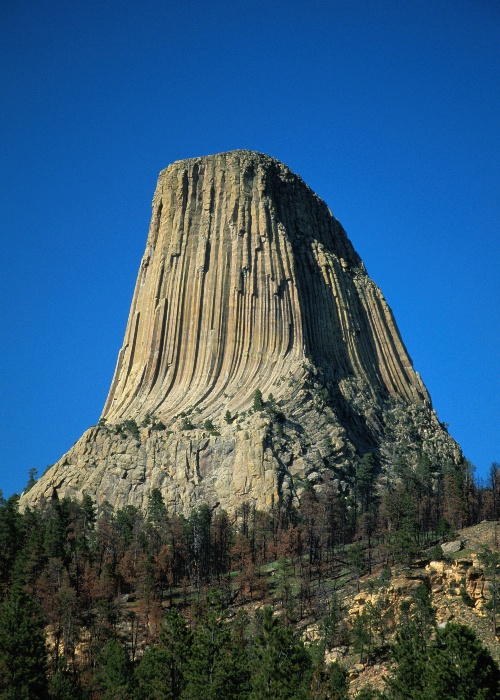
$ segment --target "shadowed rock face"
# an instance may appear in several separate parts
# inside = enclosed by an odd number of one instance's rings
[[[233,152],[176,162],[161,173],[153,201],[153,213],[145,252],[140,267],[124,341],[100,425],[93,428],[23,498],[24,504],[49,496],[55,487],[60,494],[81,496],[84,492],[120,507],[129,503],[145,508],[151,488],[160,488],[169,507],[186,511],[200,498],[233,510],[242,500],[253,499],[259,507],[299,496],[305,478],[319,490],[331,479],[339,491],[347,488],[354,461],[368,449],[378,454],[382,465],[390,463],[396,444],[410,429],[432,456],[457,461],[462,455],[431,409],[429,396],[404,347],[391,312],[378,287],[371,281],[339,222],[310,188],[284,165],[265,155],[246,151]],[[276,412],[252,412],[254,390],[273,395],[282,415],[277,423]],[[139,433],[116,429],[115,425],[132,420],[148,423]],[[165,425],[166,430],[151,430],[150,415]],[[229,423],[222,419],[227,410],[238,418]],[[204,429],[207,418],[218,430]]]

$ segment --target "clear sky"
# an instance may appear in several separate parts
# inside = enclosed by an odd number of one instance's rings
[[[2,248],[0,278],[1,367],[0,378],[0,486],[6,495],[23,489],[32,466],[41,472],[58,458],[99,418],[111,380],[145,243],[157,174],[174,160],[240,148],[259,150],[283,161],[329,203],[392,308],[408,350],[430,392],[438,414],[483,477],[492,461],[500,461],[499,300],[500,245],[499,240],[500,6],[497,0],[176,0],[59,0],[0,0],[0,191]]]

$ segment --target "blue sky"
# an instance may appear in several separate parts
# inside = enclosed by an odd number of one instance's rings
[[[0,263],[1,372],[0,377],[0,485],[6,496],[24,487],[30,467],[42,471],[61,456],[100,415],[123,336],[138,267],[145,244],[157,173],[174,160],[239,148],[260,150],[285,162],[325,200],[340,221],[393,310],[406,345],[431,394],[436,409],[482,477],[492,461],[500,461],[499,294],[499,83],[500,7],[496,0],[261,0],[233,1],[87,0],[83,2],[2,0],[0,7],[0,222],[3,252]]]

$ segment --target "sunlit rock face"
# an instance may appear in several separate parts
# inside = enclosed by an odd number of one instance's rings
[[[301,371],[303,360],[315,357],[336,380],[355,375],[389,393],[409,400],[428,399],[426,391],[413,370],[388,307],[376,286],[369,280],[360,259],[326,205],[287,167],[263,154],[237,151],[209,157],[176,162],[161,173],[153,202],[153,216],[131,308],[124,344],[103,416],[113,422],[132,417],[142,419],[146,412],[153,412],[166,421],[187,407],[199,407],[204,415],[215,417],[222,409],[236,411],[249,408],[254,387],[280,398],[286,388],[282,378]]]
[[[390,459],[399,435],[407,423],[425,436],[430,451],[456,461],[461,450],[441,427],[430,405],[429,396],[406,351],[391,312],[378,287],[371,281],[339,222],[315,193],[283,164],[265,155],[246,150],[175,162],[159,175],[146,249],[141,262],[124,341],[99,427],[90,429],[23,499],[30,503],[53,492],[71,495],[87,494],[120,507],[129,503],[145,508],[152,488],[160,488],[169,506],[184,512],[201,499],[233,509],[243,500],[252,500],[260,507],[298,497],[306,479],[320,490],[332,479],[338,491],[347,488],[354,461],[367,450],[377,453],[382,465]],[[274,398],[265,411],[253,411],[255,389]],[[147,424],[138,433],[114,428],[128,419]],[[224,420],[227,410],[235,420]]]

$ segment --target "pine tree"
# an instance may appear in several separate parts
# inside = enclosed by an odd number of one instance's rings
[[[9,597],[0,607],[0,700],[44,700],[48,697],[47,676],[47,653],[44,624],[37,606],[21,586],[15,585]]]
[[[167,511],[161,491],[157,488],[154,488],[149,495],[148,504],[148,521],[158,526],[167,518]]]
[[[87,534],[94,529],[96,520],[96,509],[93,501],[90,495],[86,494],[83,498],[80,506],[81,516],[81,536],[85,539]]]
[[[500,515],[500,463],[494,461],[491,465],[488,476],[488,480],[492,496],[492,514],[494,518],[498,519]]]
[[[387,696],[382,692],[374,688],[370,685],[365,685],[355,697],[355,700],[387,700]],[[424,700],[423,698],[419,699],[420,700]]]
[[[368,562],[365,550],[359,542],[353,543],[348,551],[347,559],[348,564],[357,580],[357,590],[360,591],[360,577],[368,570]]]
[[[185,680],[186,686],[181,696],[181,700],[198,700],[202,698],[206,700],[242,700],[247,697],[247,688],[249,676],[245,655],[231,637],[231,628],[224,617],[219,599],[217,594],[212,593],[207,601],[208,608],[205,614],[199,618],[197,625],[194,631],[190,657],[186,666]]]
[[[58,558],[63,560],[65,556],[66,533],[66,529],[68,522],[66,510],[64,502],[62,503],[55,499],[50,503],[49,510],[49,516],[45,523],[44,536],[44,548],[46,556],[50,558]]]
[[[29,475],[28,481],[23,493],[27,493],[36,483],[37,479],[38,471],[36,468],[31,468],[28,473]]]
[[[353,622],[352,637],[353,648],[354,652],[359,654],[361,664],[365,661],[367,656],[371,653],[373,646],[373,634],[371,620],[368,612],[364,610],[361,614],[359,613],[356,615]]]
[[[321,627],[324,637],[324,641],[326,648],[331,649],[335,646],[337,642],[338,630],[341,617],[342,614],[340,606],[339,598],[335,590],[332,594],[329,604],[328,613],[321,622]]]
[[[347,670],[341,666],[338,662],[333,662],[325,666],[323,658],[323,650],[321,646],[315,651],[320,651],[321,656],[320,660],[315,663],[310,692],[311,700],[349,700],[349,682]]]
[[[374,453],[365,453],[356,466],[355,471],[355,489],[361,506],[362,512],[366,512],[369,508],[372,502],[372,496],[376,473],[376,459]]]
[[[3,589],[8,587],[12,567],[17,556],[22,546],[22,517],[19,511],[19,496],[15,494],[5,501],[2,494],[0,502],[0,600],[2,597]]]
[[[171,656],[170,651],[163,646],[151,646],[143,655],[135,673],[136,680],[138,687],[136,694],[137,700],[173,700],[179,698],[179,694],[174,691],[168,677],[168,669],[170,665]]]
[[[265,407],[265,404],[263,400],[263,396],[261,391],[259,390],[261,389],[256,389],[253,394],[253,407],[254,411],[263,411]]]
[[[185,685],[184,677],[187,663],[190,654],[191,634],[188,630],[184,619],[176,610],[169,610],[165,616],[160,634],[160,640],[158,645],[147,650],[143,656],[136,670],[139,700],[178,700]]]
[[[208,580],[211,570],[211,560],[212,556],[211,539],[212,510],[208,505],[204,504],[197,508],[193,509],[189,519],[191,534],[190,550],[192,571],[191,576],[192,580],[199,584]]]
[[[341,666],[338,662],[334,662],[329,665],[327,672],[329,691],[329,696],[330,700],[348,700],[349,694],[349,680],[347,670]]]
[[[424,700],[425,696],[418,695],[423,692],[423,685],[426,675],[428,641],[435,628],[435,616],[430,601],[429,592],[425,586],[420,586],[412,596],[412,600],[403,602],[400,610],[399,628],[391,652],[393,660],[398,664],[395,672],[387,682],[390,690],[390,697],[396,700]]]
[[[252,686],[250,696],[251,700],[292,700],[306,699],[309,693],[311,662],[310,657],[301,640],[296,638],[291,628],[284,628],[277,618],[273,616],[272,608],[266,607],[257,620],[260,630],[254,641],[254,647],[252,675]]]
[[[421,637],[417,625],[411,629],[407,626],[405,640],[399,639],[393,651],[393,658],[398,664],[393,676],[388,680],[388,692],[390,700],[498,700],[500,696],[500,671],[490,654],[481,644],[472,630],[465,626],[454,623],[448,623],[445,628],[437,630],[434,639],[429,642]]]
[[[431,700],[494,700],[500,697],[500,674],[499,669],[490,654],[480,643],[472,629],[455,623],[449,623],[442,629],[438,629],[435,638],[429,647],[424,689],[425,697]]]
[[[125,651],[120,643],[115,639],[109,639],[103,649],[99,660],[98,669],[96,675],[96,684],[101,693],[102,700],[130,700],[133,693],[133,676],[130,661]]]
[[[408,565],[417,557],[420,551],[418,542],[419,536],[419,527],[418,522],[413,515],[408,515],[403,518],[399,527],[394,534],[392,544],[393,553],[396,561]]]
[[[82,696],[80,691],[74,681],[71,673],[70,673],[64,660],[60,660],[57,667],[56,671],[50,681],[49,688],[49,694],[50,700],[79,700]]]
[[[274,574],[276,583],[276,594],[281,603],[283,610],[283,622],[287,627],[296,620],[296,609],[295,598],[293,592],[291,578],[291,565],[289,561],[286,557],[280,557],[277,563],[277,567]]]

